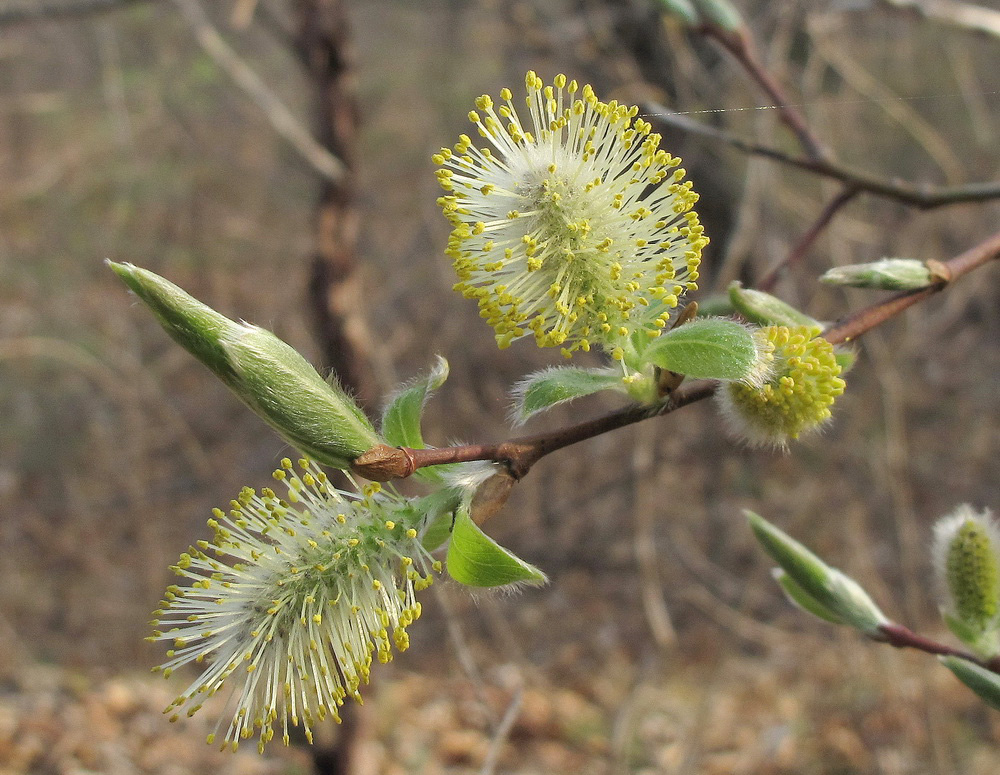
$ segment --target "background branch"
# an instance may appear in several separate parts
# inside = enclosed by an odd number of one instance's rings
[[[75,18],[112,11],[149,0],[78,0],[74,2],[55,0],[48,2],[44,0],[23,0],[19,2],[9,2],[0,7],[0,26],[9,26],[40,21],[48,19]]]
[[[830,153],[813,133],[804,117],[791,103],[779,81],[773,77],[760,60],[752,39],[748,34],[733,34],[713,25],[708,25],[702,29],[702,33],[717,42],[734,57],[747,73],[759,86],[774,104],[782,121],[792,132],[809,158],[820,160],[830,158]]]
[[[335,182],[340,181],[346,173],[344,163],[323,146],[306,130],[285,105],[242,58],[230,47],[212,24],[197,0],[172,0],[192,30],[198,43],[203,49],[261,109],[274,130],[290,144],[310,166],[325,178]]]
[[[974,183],[953,186],[933,187],[879,178],[834,162],[791,156],[782,151],[747,140],[726,131],[705,125],[669,110],[659,103],[647,103],[646,118],[652,122],[722,142],[745,153],[764,157],[826,177],[832,178],[858,190],[922,209],[928,209],[955,204],[986,201],[1000,198],[1000,182]]]

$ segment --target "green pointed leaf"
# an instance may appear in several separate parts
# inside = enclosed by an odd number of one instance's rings
[[[662,335],[651,341],[642,356],[657,366],[689,377],[733,381],[752,379],[761,369],[759,349],[750,330],[741,324],[729,320],[713,318],[709,319],[696,319]]]
[[[786,302],[766,292],[745,288],[737,280],[729,285],[729,299],[736,311],[752,323],[764,326],[781,325],[789,327],[809,326],[817,336],[824,328],[820,322],[800,311]]]
[[[426,376],[420,376],[397,392],[390,400],[383,414],[382,433],[389,446],[403,446],[415,449],[425,448],[421,428],[421,420],[424,404],[432,392],[442,386],[449,374],[449,364],[442,356],[437,356],[437,360]]]
[[[1000,675],[966,660],[952,656],[943,656],[938,659],[954,673],[959,680],[979,696],[986,704],[995,709],[1000,710]]]
[[[422,434],[421,424],[423,408],[430,395],[446,381],[449,373],[449,366],[447,360],[438,355],[436,361],[428,373],[418,377],[398,391],[390,400],[383,414],[382,431],[387,443],[391,446],[419,449],[426,447]],[[442,470],[446,466],[436,466],[417,470],[414,475],[419,479],[437,484],[442,482]]]
[[[607,390],[626,392],[621,372],[613,369],[590,369],[570,367],[554,367],[531,374],[516,385],[513,391],[515,422],[522,423],[538,413],[558,404],[598,392]]]
[[[715,25],[728,32],[738,32],[745,26],[740,14],[734,5],[727,0],[693,0],[693,4],[697,9],[703,20]]]
[[[498,544],[481,530],[470,517],[468,502],[461,504],[455,515],[455,522],[447,554],[447,571],[457,581],[468,586],[491,587],[521,583],[535,585],[544,584],[548,579],[539,569],[525,562]]]
[[[450,488],[445,488],[418,499],[414,504],[421,512],[423,525],[421,535],[421,543],[427,551],[431,552],[443,545],[450,535],[455,511],[462,501],[462,490]]]

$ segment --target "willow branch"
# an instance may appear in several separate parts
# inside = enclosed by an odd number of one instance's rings
[[[417,469],[430,466],[476,461],[490,461],[506,466],[514,480],[523,478],[540,459],[560,449],[651,418],[664,415],[714,395],[716,382],[700,381],[683,386],[657,404],[650,406],[633,404],[605,415],[552,431],[518,437],[494,444],[476,444],[420,449],[386,447],[357,459],[352,467],[361,476],[383,480],[408,477]],[[935,274],[943,279],[928,288],[899,294],[849,315],[836,323],[822,335],[833,344],[848,342],[897,315],[907,308],[941,291],[959,278],[1000,257],[1000,231],[990,238],[946,262],[934,263]],[[394,455],[396,459],[387,461],[386,455]]]
[[[884,641],[895,648],[910,648],[931,654],[945,656],[954,656],[976,664],[995,673],[1000,673],[1000,655],[984,661],[970,652],[948,646],[916,633],[902,625],[894,623],[880,625],[879,629],[884,637]]]
[[[1000,198],[1000,181],[938,187],[918,185],[903,181],[883,179],[832,161],[792,156],[780,150],[744,139],[729,132],[705,125],[677,113],[672,113],[663,105],[651,102],[647,107],[647,117],[651,122],[722,142],[745,153],[771,159],[780,163],[840,181],[848,187],[922,209],[928,209],[955,204],[986,201]]]

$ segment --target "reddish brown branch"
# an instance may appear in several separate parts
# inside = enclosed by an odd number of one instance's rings
[[[698,382],[683,387],[656,406],[632,405],[600,417],[548,432],[515,438],[495,444],[472,444],[442,448],[420,449],[379,447],[372,456],[367,453],[356,461],[353,467],[356,473],[371,479],[405,478],[418,468],[471,461],[491,461],[505,465],[516,480],[524,477],[538,460],[554,451],[650,418],[670,413],[682,407],[709,397],[715,392],[715,382]],[[910,306],[940,291],[956,279],[1000,256],[1000,232],[982,243],[939,265],[936,272],[948,279],[921,290],[899,294],[886,301],[875,304],[847,317],[826,331],[823,336],[835,344],[847,342],[888,320]]]
[[[995,673],[1000,673],[1000,655],[985,661],[970,652],[948,646],[916,633],[902,625],[891,623],[879,626],[879,629],[884,636],[884,641],[895,648],[910,648],[931,654],[945,656],[953,656],[961,658],[981,666]]]
[[[833,199],[826,205],[810,228],[800,239],[785,258],[771,268],[757,284],[756,289],[770,293],[782,271],[801,261],[813,244],[839,211],[859,193],[859,189],[852,186],[847,186]]]

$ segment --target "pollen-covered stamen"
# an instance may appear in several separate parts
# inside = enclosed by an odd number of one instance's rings
[[[762,349],[770,351],[770,373],[764,381],[736,382],[721,386],[717,395],[734,432],[752,443],[782,446],[790,439],[796,439],[803,433],[820,428],[831,416],[831,407],[846,387],[831,344],[822,338],[813,336],[814,332],[809,326],[788,327],[770,326],[757,331]]]
[[[600,102],[589,85],[581,88],[561,75],[548,87],[532,71],[526,76],[528,127],[521,121],[509,90],[503,89],[498,108],[488,96],[480,97],[469,117],[488,146],[479,149],[463,134],[458,144],[435,155],[439,181],[448,194],[438,200],[453,227],[448,247],[459,281],[454,288],[479,302],[481,314],[494,328],[501,347],[531,331],[540,346],[566,345],[563,352],[589,348],[591,341],[611,349],[632,332],[643,328],[656,337],[683,293],[695,287],[701,250],[707,242],[692,206],[697,199],[676,159],[659,148],[660,135],[653,134],[649,123],[637,118],[638,108]]]
[[[406,627],[421,615],[415,593],[431,583],[429,568],[439,569],[418,543],[416,530],[406,524],[407,504],[401,497],[370,484],[362,495],[336,491],[322,471],[306,460],[299,461],[299,471],[286,459],[274,477],[286,487],[285,499],[267,487],[259,494],[245,487],[227,513],[216,509],[209,523],[215,534],[212,542],[203,541],[182,556],[173,570],[192,581],[189,587],[170,586],[158,611],[151,640],[170,640],[169,660],[159,668],[166,675],[187,662],[208,663],[203,673],[167,710],[194,713],[234,672],[244,677],[242,687],[233,693],[234,714],[222,745],[235,747],[240,739],[258,734],[261,749],[274,736],[274,724],[279,718],[286,743],[288,723],[303,725],[308,737],[316,720],[329,716],[339,720],[337,709],[349,696],[360,700],[359,687],[368,680],[374,655],[382,662],[391,660],[393,644],[400,650],[407,646]]]

